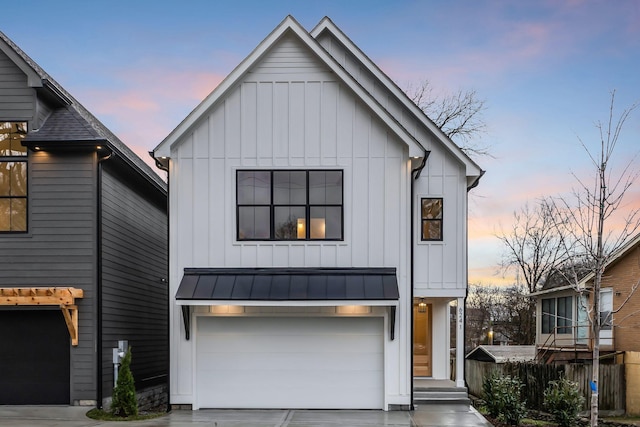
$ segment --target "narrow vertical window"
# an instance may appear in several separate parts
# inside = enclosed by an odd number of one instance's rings
[[[443,198],[421,198],[421,240],[426,241],[443,241]]]
[[[605,289],[600,292],[600,322],[601,330],[612,330],[613,300],[613,294],[612,289]]]
[[[542,299],[542,334],[548,334],[553,333],[555,328],[556,322],[556,302],[555,298],[550,298],[548,299]]]
[[[558,330],[556,331],[560,334],[572,334],[573,330],[573,297],[562,297],[557,299],[557,324]]]
[[[0,122],[0,233],[15,233],[27,231],[27,149],[21,143],[27,132],[27,125],[23,122]]]

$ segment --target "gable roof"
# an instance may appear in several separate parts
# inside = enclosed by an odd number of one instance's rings
[[[467,359],[492,362],[496,363],[519,362],[531,361],[535,359],[536,351],[536,345],[479,345],[466,356]]]
[[[543,288],[542,290],[529,294],[532,296],[540,296],[568,290],[580,290],[589,288],[592,286],[591,282],[595,276],[595,272],[590,272],[580,279],[577,285],[569,284],[548,288]],[[620,261],[633,250],[640,246],[640,232],[623,245],[615,252],[610,255],[604,265],[604,271],[613,266]]]
[[[171,148],[203,115],[232,89],[267,52],[275,44],[286,34],[294,34],[312,52],[383,121],[409,148],[409,155],[413,157],[424,157],[426,151],[422,144],[401,125],[396,118],[392,115],[353,78],[295,19],[289,15],[197,106],[153,151],[155,158],[169,157]]]
[[[389,91],[393,94],[398,101],[418,119],[443,145],[447,150],[465,166],[469,189],[477,184],[484,172],[474,161],[437,126],[428,117],[408,96],[398,85],[394,82],[361,50],[336,26],[330,18],[324,17],[310,33],[317,40],[324,32],[329,33],[343,45],[345,49],[355,57],[360,63],[364,67]]]
[[[636,235],[623,245],[615,252],[610,255],[605,263],[604,267],[604,271],[613,266],[623,258],[630,252],[636,248],[640,245],[640,233]],[[584,286],[594,278],[595,273],[590,273],[581,280],[579,284]]]
[[[38,131],[30,130],[24,141],[25,143],[40,142],[49,142],[69,143],[71,148],[73,142],[99,142],[104,144],[116,155],[123,160],[143,177],[160,190],[166,193],[166,184],[158,174],[103,124],[52,78],[8,37],[0,31],[0,50],[8,56],[27,76],[27,84],[35,89],[43,96],[54,101],[54,109]]]

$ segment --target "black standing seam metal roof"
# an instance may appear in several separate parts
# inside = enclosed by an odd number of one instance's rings
[[[258,301],[312,301],[371,300],[399,300],[399,294],[395,268],[186,268],[176,294],[176,300],[235,300]]]

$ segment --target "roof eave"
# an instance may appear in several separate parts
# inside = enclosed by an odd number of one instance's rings
[[[410,157],[423,157],[426,151],[420,142],[416,139],[385,109],[343,68],[337,62],[290,14],[199,104],[153,151],[154,157],[171,157],[171,147],[212,107],[230,90],[269,49],[275,43],[290,30],[294,33],[352,90],[356,93],[363,102],[408,146]]]
[[[478,164],[474,161],[434,124],[415,103],[410,100],[404,91],[403,91],[363,52],[332,22],[330,18],[324,17],[309,34],[315,39],[326,30],[335,37],[389,90],[393,93],[400,102],[413,113],[415,117],[441,141],[447,149],[465,165],[469,190],[478,185],[480,179],[484,173]]]

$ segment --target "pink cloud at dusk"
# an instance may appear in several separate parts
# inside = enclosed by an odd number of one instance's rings
[[[134,71],[121,72],[119,78],[123,84],[117,88],[87,90],[85,103],[112,131],[149,164],[154,165],[148,154],[179,122],[175,117],[184,117],[222,81],[222,76],[212,73],[183,71],[174,73],[166,71],[151,73]]]

